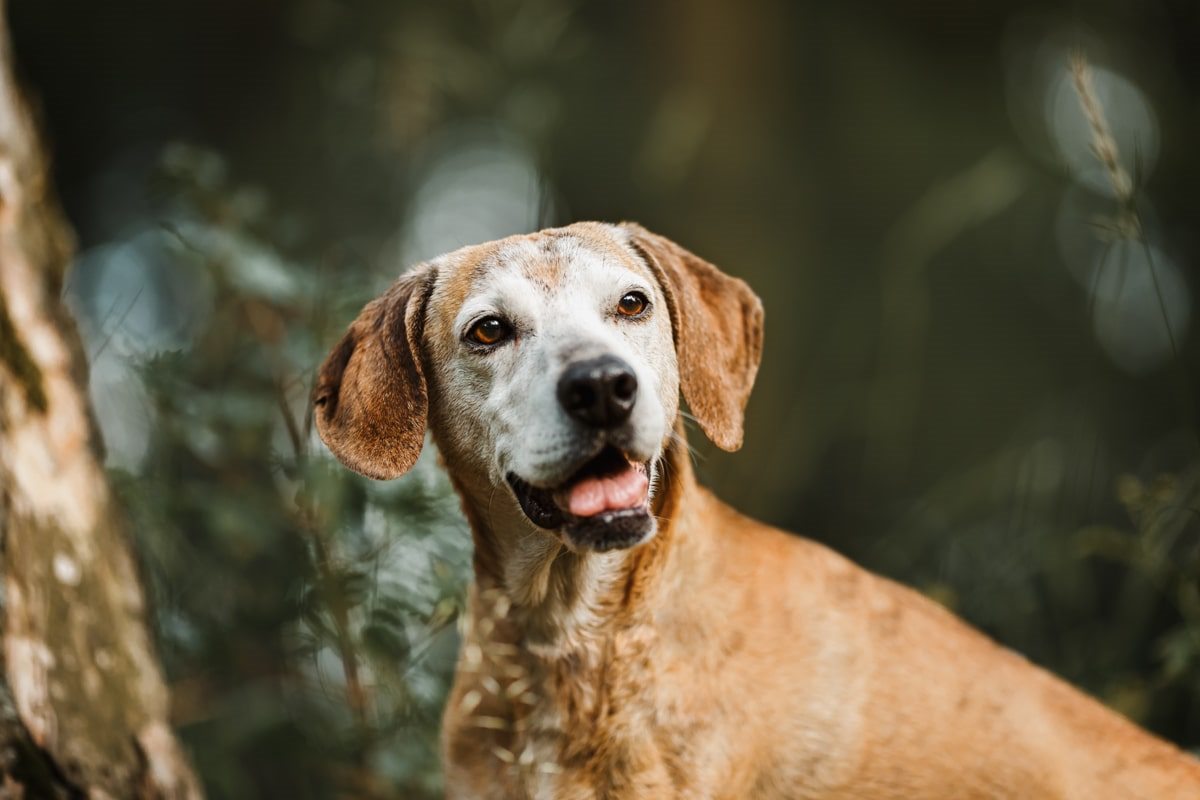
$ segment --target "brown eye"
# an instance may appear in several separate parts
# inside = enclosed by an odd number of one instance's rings
[[[637,317],[644,313],[649,304],[647,299],[641,292],[630,292],[623,296],[618,303],[617,311],[620,315],[630,317]]]
[[[510,336],[511,330],[507,323],[497,317],[491,316],[480,320],[473,325],[468,332],[468,339],[474,343],[484,345],[492,345],[497,344]]]

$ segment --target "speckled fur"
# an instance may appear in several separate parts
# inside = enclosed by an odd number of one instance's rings
[[[826,548],[742,517],[695,484],[677,416],[680,390],[707,435],[727,450],[741,445],[743,409],[759,362],[762,309],[749,289],[674,244],[638,227],[585,224],[461,250],[418,269],[365,311],[321,370],[317,423],[334,452],[354,468],[383,478],[405,471],[421,448],[412,418],[427,419],[462,501],[475,542],[475,571],[457,676],[443,719],[447,797],[588,800],[627,798],[809,798],[816,800],[947,798],[1200,798],[1200,764],[1008,650],[1000,647],[917,593],[865,572]],[[544,468],[553,426],[523,440],[498,434],[512,421],[541,402],[494,386],[506,368],[528,384],[515,361],[484,374],[461,365],[456,330],[461,311],[502,272],[547,303],[583,270],[611,270],[652,280],[653,301],[668,308],[652,328],[619,339],[581,318],[581,339],[634,350],[638,369],[653,371],[653,399],[630,446],[646,448],[646,431],[655,433],[653,509],[659,521],[657,534],[637,548],[607,553],[575,552],[560,536],[530,526],[501,480],[496,462],[524,458],[528,469]],[[513,358],[543,358],[540,371],[551,377],[563,352],[529,344]],[[388,353],[401,371],[374,376]],[[518,405],[497,410],[497,396]]]

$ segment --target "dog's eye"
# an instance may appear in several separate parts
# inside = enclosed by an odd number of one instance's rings
[[[619,314],[628,317],[636,317],[642,315],[650,304],[647,298],[641,292],[629,292],[619,300],[617,308]]]
[[[494,316],[489,316],[478,321],[468,331],[467,338],[474,343],[484,345],[495,345],[507,338],[512,333],[509,325],[499,318]]]

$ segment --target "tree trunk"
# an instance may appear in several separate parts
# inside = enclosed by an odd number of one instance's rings
[[[122,519],[107,486],[85,392],[85,365],[76,331],[60,300],[61,281],[72,247],[72,236],[52,195],[46,159],[30,111],[15,86],[3,4],[0,0],[0,546],[3,554],[2,657],[0,664],[0,798],[199,798],[199,786],[168,724],[168,696],[146,625],[145,604]]]

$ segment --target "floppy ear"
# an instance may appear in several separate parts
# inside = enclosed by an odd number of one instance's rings
[[[405,474],[415,463],[423,447],[428,409],[428,394],[419,345],[423,330],[426,304],[433,285],[434,270],[424,266],[400,277],[385,294],[367,304],[320,367],[313,396],[315,421],[320,436],[332,452],[349,468],[375,479],[390,479]]]
[[[732,451],[739,449],[743,440],[743,415],[761,358],[763,322],[763,308],[760,300],[743,281],[723,274],[720,270],[669,240],[632,223],[623,223],[622,227],[629,233],[631,245],[639,252],[656,276],[666,297],[673,328],[683,396],[705,434],[722,449]]]

